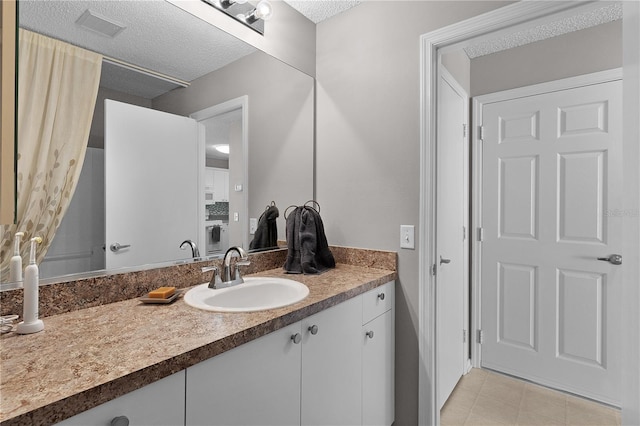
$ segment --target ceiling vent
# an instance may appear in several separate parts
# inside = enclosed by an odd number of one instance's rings
[[[126,27],[118,23],[87,9],[78,19],[76,23],[82,27],[89,30],[111,38],[113,38],[126,28]]]

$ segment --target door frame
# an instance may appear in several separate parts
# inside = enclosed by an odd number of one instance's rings
[[[474,128],[476,129],[483,124],[483,107],[488,104],[582,87],[614,81],[622,80],[623,74],[622,68],[608,70],[582,75],[488,94],[474,97],[472,101],[472,109]],[[477,130],[473,132],[472,141],[473,183],[472,202],[472,229],[479,229],[483,227],[482,206],[483,200],[482,181],[483,165],[481,132]],[[472,250],[472,256],[474,267],[472,273],[472,331],[482,330],[481,316],[482,264],[482,244],[476,237]],[[478,338],[472,342],[472,355],[471,362],[473,367],[481,368],[481,345]]]
[[[249,193],[248,177],[249,169],[248,163],[249,127],[249,108],[248,95],[244,95],[195,112],[188,116],[199,123],[199,156],[198,160],[199,166],[198,178],[199,194],[199,206],[205,206],[204,193],[205,183],[206,143],[204,131],[200,122],[241,108],[242,120],[242,142],[243,158],[242,162],[243,166],[242,178],[243,206],[241,213],[244,221],[242,228],[242,244],[244,248],[249,248],[249,205],[248,207]],[[206,255],[205,218],[204,209],[199,209],[200,239],[199,245],[204,248]]]
[[[518,24],[534,25],[551,17],[577,7],[586,7],[598,2],[554,2],[520,1],[422,35],[420,41],[420,185],[418,242],[419,240],[419,357],[418,420],[420,425],[438,425],[440,420],[436,394],[437,386],[436,339],[437,326],[435,278],[432,274],[432,268],[436,261],[435,232],[435,197],[436,193],[435,166],[437,103],[437,66],[438,50],[452,48],[473,38],[480,38],[494,31],[501,31]],[[627,273],[623,275],[623,293],[627,296],[622,307],[625,329],[623,369],[628,372],[623,382],[622,414],[624,423],[640,424],[640,368],[635,357],[640,353],[640,337],[637,332],[640,327],[640,316],[635,308],[640,299],[637,278],[638,271],[640,215],[629,214],[624,218],[626,228],[633,232],[625,233],[625,254],[629,260]],[[625,94],[623,114],[628,117],[637,117],[623,122],[623,150],[625,154],[625,166],[624,186],[626,194],[630,194],[624,208],[637,209],[640,196],[640,184],[637,178],[637,171],[626,170],[640,159],[636,138],[640,132],[637,116],[639,110],[640,89],[632,77],[622,81]],[[638,77],[638,51],[640,47],[640,39],[638,35],[639,7],[635,2],[624,2],[625,27],[623,31],[624,75]]]

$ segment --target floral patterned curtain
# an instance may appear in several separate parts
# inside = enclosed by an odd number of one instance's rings
[[[37,259],[38,264],[44,258],[72,198],[83,164],[100,79],[102,56],[63,42],[25,30],[19,30],[18,77],[18,125],[17,224],[4,226],[0,251],[0,277],[4,280],[8,279],[10,259],[13,255],[14,234],[19,231],[25,232],[21,251],[24,266],[28,261],[29,246],[26,242],[34,236],[40,236],[44,242],[38,246]]]

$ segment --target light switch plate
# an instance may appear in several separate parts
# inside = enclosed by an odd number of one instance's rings
[[[415,244],[414,225],[401,225],[400,230],[400,247],[407,249],[415,249]]]
[[[249,223],[249,232],[251,235],[255,234],[257,228],[257,224],[258,222],[257,218],[250,218]]]
[[[239,221],[239,214],[238,212],[234,212],[233,217],[234,217],[234,221],[237,222]]]

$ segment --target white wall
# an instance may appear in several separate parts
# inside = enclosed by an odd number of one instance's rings
[[[616,68],[622,66],[622,20],[612,22],[500,52],[472,59],[471,64],[471,96],[475,96],[585,74]]]
[[[285,239],[284,210],[291,204],[300,205],[313,197],[313,119],[314,85],[313,78],[261,52],[256,52],[218,70],[193,81],[189,88],[176,89],[153,100],[153,108],[180,115],[187,115],[203,109],[248,94],[249,181],[247,187],[249,194],[249,216],[258,218],[268,204],[275,201],[280,211],[278,222],[279,239]]]
[[[640,342],[638,326],[640,322],[640,314],[637,308],[640,304],[640,184],[640,173],[638,167],[640,163],[640,149],[638,141],[640,140],[640,2],[624,2],[623,44],[624,52],[623,106],[624,114],[623,121],[624,183],[626,196],[624,202],[624,226],[628,231],[623,242],[624,264],[624,304],[622,308],[624,324],[632,324],[627,329],[627,334],[624,338],[623,354],[625,365],[635,365],[635,371],[625,371],[623,379],[623,413],[622,424],[629,425],[640,424],[640,377],[638,373],[638,359],[640,359]]]
[[[420,366],[418,355],[418,250],[399,249],[399,230],[401,223],[418,225],[419,217],[419,36],[428,32],[508,4],[507,2],[461,1],[367,1],[344,13],[318,24],[317,29],[316,175],[317,195],[330,244],[398,251],[399,277],[396,292],[396,425],[416,425],[418,421],[418,375]]]
[[[468,95],[471,91],[471,61],[464,51],[461,49],[459,50],[443,54],[441,60],[443,65],[466,92]]]
[[[109,89],[103,87],[99,87],[98,93],[93,116],[88,144],[89,147],[104,148],[104,104],[105,98],[143,107],[151,108],[151,100]]]

